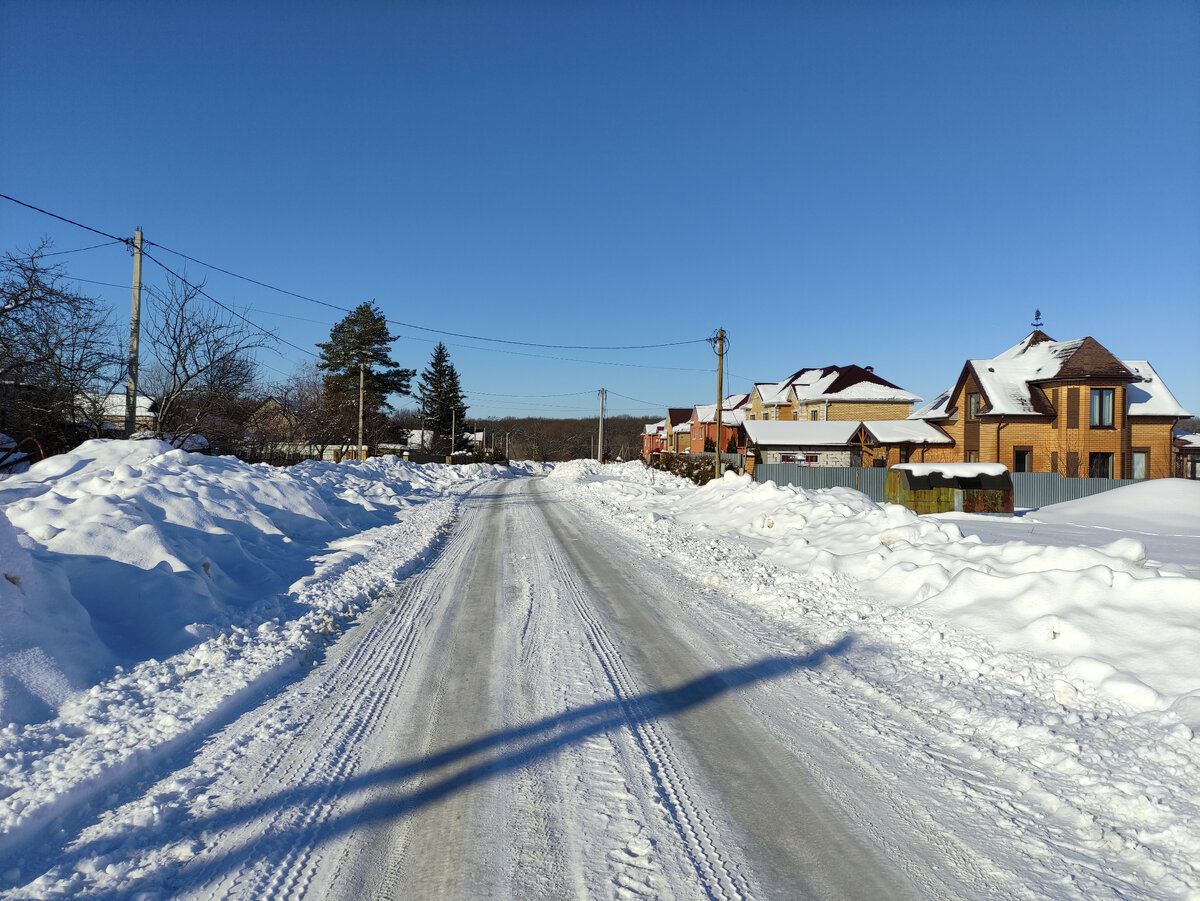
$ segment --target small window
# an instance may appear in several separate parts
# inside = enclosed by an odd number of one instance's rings
[[[978,393],[967,393],[967,420],[975,420],[979,418],[981,406],[981,395]]]
[[[1019,447],[1014,449],[1013,472],[1033,472],[1032,459],[1033,452],[1031,447]]]
[[[805,456],[805,462],[810,463],[817,463],[819,458],[817,454],[809,454]]]
[[[1134,449],[1132,452],[1131,475],[1132,479],[1145,479],[1148,477],[1150,453],[1148,449]]]
[[[971,463],[975,463],[979,462],[979,452],[975,450],[969,450],[965,452],[965,462]]]
[[[820,412],[817,408],[810,411],[809,417],[811,421],[818,421],[820,418]]]
[[[799,418],[799,411],[793,410],[792,415],[792,419],[794,420],[798,420]]]
[[[1109,388],[1091,389],[1090,424],[1091,428],[1112,428],[1114,424],[1114,389]]]
[[[1113,464],[1114,454],[1110,452],[1105,452],[1101,453],[1096,452],[1089,454],[1089,477],[1094,478],[1113,478]]]

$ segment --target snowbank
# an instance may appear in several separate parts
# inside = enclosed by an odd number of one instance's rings
[[[952,522],[917,516],[901,506],[877,503],[851,489],[804,490],[729,474],[700,488],[635,464],[601,469],[593,464],[571,463],[558,467],[550,481],[588,497],[597,505],[638,510],[661,530],[676,522],[702,535],[715,533],[743,542],[760,560],[810,577],[853,579],[861,596],[884,608],[899,610],[933,630],[968,629],[985,637],[997,651],[1038,656],[1058,669],[1066,686],[1087,684],[1101,689],[1137,711],[1170,711],[1191,729],[1200,731],[1200,582],[1177,565],[1150,565],[1142,542],[1119,531],[1165,530],[1171,534],[1200,534],[1200,485],[1176,480],[1158,480],[1043,509],[1034,515],[1049,522],[1095,518],[1115,530],[1102,547],[1048,546],[1025,540],[988,544],[963,534]],[[788,616],[786,602],[775,612]]]
[[[300,620],[309,602],[292,584],[326,566],[331,541],[408,518],[415,507],[446,496],[448,487],[517,473],[491,466],[417,466],[391,456],[347,464],[312,462],[284,469],[186,453],[160,441],[96,441],[0,481],[0,564],[6,577],[0,585],[0,722],[32,722],[53,714],[70,691],[85,688],[111,673],[113,666],[171,657],[236,628],[253,631],[269,623]]]

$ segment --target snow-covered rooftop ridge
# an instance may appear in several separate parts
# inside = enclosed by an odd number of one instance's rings
[[[908,471],[913,475],[919,477],[937,474],[953,478],[969,478],[983,476],[1000,476],[1008,471],[1007,466],[1001,463],[977,462],[950,462],[946,463],[906,463],[893,465],[890,469]]]

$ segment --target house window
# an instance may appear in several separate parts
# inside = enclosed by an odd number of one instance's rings
[[[794,420],[798,420],[799,418],[799,411],[793,410],[792,415],[792,419]]]
[[[1131,458],[1131,477],[1134,479],[1144,479],[1148,478],[1149,468],[1150,452],[1148,448],[1137,448],[1132,451]]]
[[[967,420],[975,420],[979,418],[981,403],[981,395],[978,393],[967,393]]]
[[[979,462],[979,452],[976,450],[969,450],[965,452],[965,462],[971,463],[975,463]]]
[[[1059,418],[1061,412],[1059,408],[1059,390],[1055,388],[1051,390],[1050,396],[1051,404],[1054,410],[1054,417],[1051,424],[1052,429],[1059,429]]]
[[[805,462],[807,463],[814,464],[818,462],[819,458],[817,454],[806,454],[805,457]]]
[[[899,447],[899,463],[909,463],[911,456],[911,447],[906,445]]]
[[[1091,389],[1090,424],[1091,428],[1112,428],[1114,424],[1114,389],[1110,388]]]
[[[1033,472],[1032,457],[1033,451],[1032,447],[1014,447],[1013,472]]]
[[[820,412],[817,408],[812,410],[810,410],[809,417],[811,421],[818,421],[820,418]]]
[[[1089,477],[1094,478],[1113,478],[1113,464],[1114,454],[1110,452],[1094,452],[1089,454]]]

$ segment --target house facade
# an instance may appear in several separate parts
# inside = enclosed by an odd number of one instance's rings
[[[688,443],[688,453],[704,453],[709,441],[719,452],[725,452],[732,440],[739,453],[744,452],[746,444],[745,433],[742,427],[744,419],[744,407],[747,401],[748,395],[740,394],[726,397],[722,406],[720,436],[718,440],[716,418],[717,404],[695,405],[689,422]]]
[[[781,382],[756,384],[750,393],[746,407],[746,421],[832,421],[899,420],[907,418],[921,398],[876,375],[872,367],[846,365],[799,370]]]
[[[1170,477],[1175,472],[1171,433],[1176,422],[1188,416],[1147,361],[1121,361],[1091,337],[1059,342],[1037,329],[1019,343],[993,359],[967,360],[955,385],[910,417],[939,427],[953,443],[927,448],[928,462],[999,462],[1014,472],[1055,472],[1065,477],[1150,478]]]

